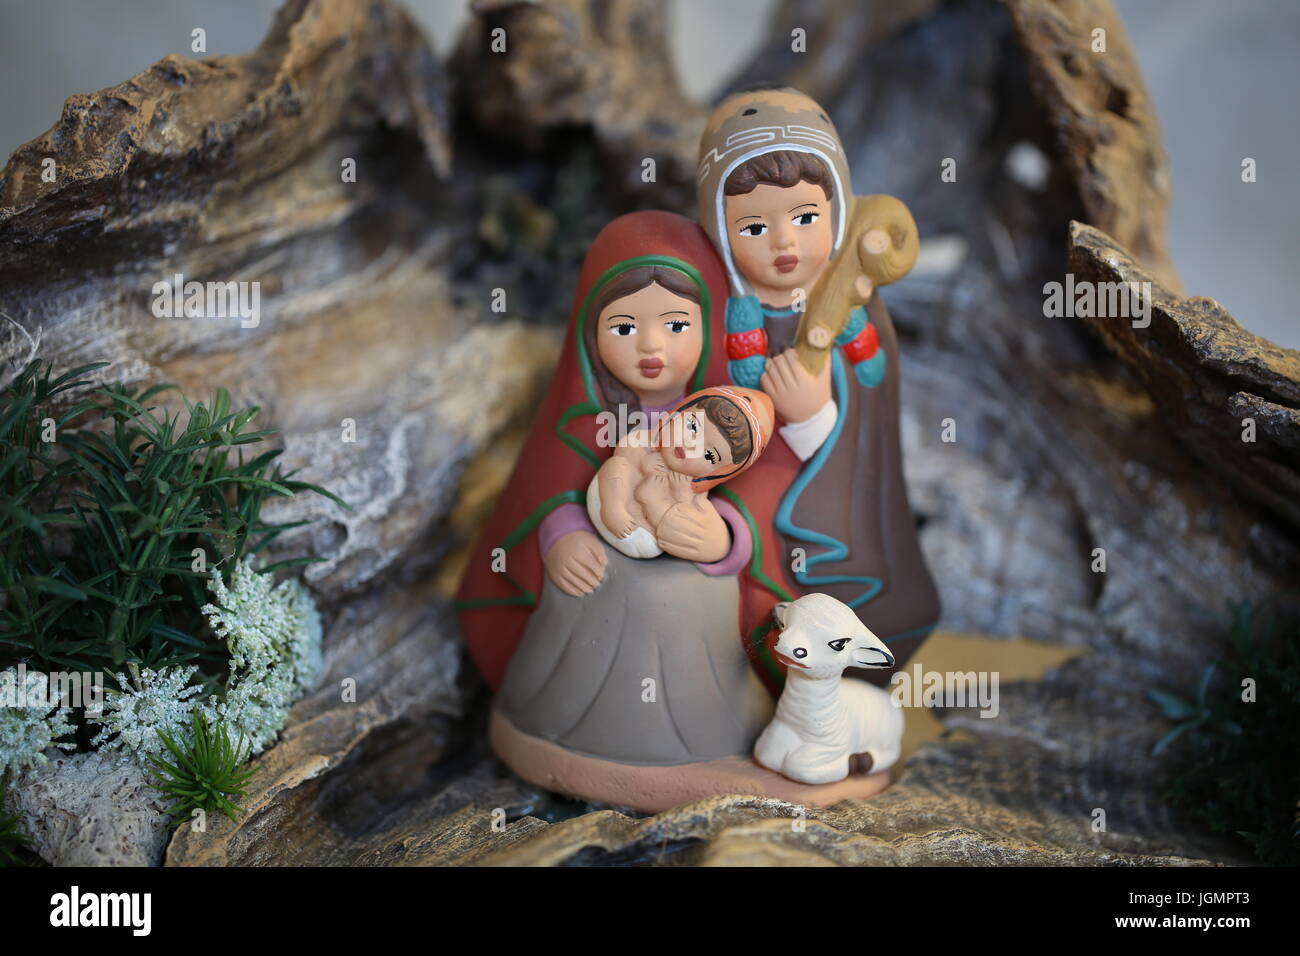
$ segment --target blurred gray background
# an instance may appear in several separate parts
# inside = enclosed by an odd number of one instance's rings
[[[1294,158],[1300,155],[1300,131],[1295,100],[1300,74],[1300,2],[1285,0],[1116,0],[1157,108],[1171,162],[1173,194],[1168,245],[1189,294],[1213,295],[1250,329],[1283,345],[1300,349],[1300,321],[1291,284],[1300,256],[1300,190]],[[206,28],[208,55],[251,50],[266,32],[278,0],[0,0],[0,157],[54,124],[66,97],[120,83],[167,53],[189,54],[191,29]],[[688,92],[706,102],[756,47],[775,0],[672,0],[673,34],[680,73]],[[467,13],[468,0],[404,0],[441,54],[448,52]],[[1257,183],[1241,182],[1242,158],[1257,160]]]

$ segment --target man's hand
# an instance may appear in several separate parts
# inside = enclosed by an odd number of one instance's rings
[[[544,563],[548,577],[563,593],[578,597],[593,592],[602,582],[607,562],[607,557],[602,540],[590,531],[578,530],[564,535],[555,542],[545,556]]]
[[[694,502],[674,505],[665,513],[656,530],[657,543],[665,552],[686,560],[703,563],[717,562],[726,556],[730,548],[730,534],[728,526],[704,495],[699,494]]]
[[[831,398],[830,361],[825,362],[821,371],[815,376],[804,367],[795,350],[791,348],[767,361],[765,371],[760,380],[760,387],[772,400],[777,416],[786,423],[795,423],[805,421],[822,409]]]

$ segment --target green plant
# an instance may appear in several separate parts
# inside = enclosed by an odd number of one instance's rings
[[[1274,619],[1260,620],[1248,603],[1231,606],[1232,620],[1228,648],[1223,658],[1208,665],[1190,699],[1154,690],[1148,695],[1176,725],[1155,747],[1156,755],[1168,751],[1179,759],[1167,793],[1172,803],[1213,833],[1237,836],[1247,843],[1262,863],[1300,864],[1300,622],[1280,625]],[[1253,700],[1249,700],[1245,681],[1253,681]]]
[[[250,426],[259,409],[232,410],[230,393],[218,388],[206,405],[179,396],[168,410],[152,404],[171,384],[135,390],[119,384],[95,388],[87,377],[108,363],[88,364],[57,377],[38,359],[11,375],[0,362],[0,685],[43,693],[19,695],[42,704],[0,708],[0,772],[40,767],[49,748],[120,750],[158,774],[153,782],[174,801],[172,816],[177,822],[197,807],[236,816],[250,772],[239,767],[276,738],[291,706],[320,673],[321,622],[310,592],[293,577],[276,584],[272,572],[318,560],[305,556],[263,565],[258,557],[280,534],[305,522],[270,524],[260,516],[266,498],[311,491],[348,506],[322,487],[296,480],[276,463],[282,451],[257,447],[275,431]],[[48,700],[55,670],[114,677],[100,713]],[[0,848],[19,842],[16,819],[0,817]],[[239,731],[239,746],[231,745],[231,728]]]
[[[0,604],[0,648],[40,669],[120,672],[126,664],[155,670],[197,661],[208,672],[225,667],[225,651],[202,615],[209,565],[220,566],[258,553],[285,531],[303,522],[270,525],[259,517],[266,496],[312,491],[343,503],[319,486],[295,480],[276,463],[280,449],[244,454],[275,431],[250,429],[257,407],[233,411],[229,392],[218,388],[208,404],[183,401],[186,413],[159,411],[150,401],[175,386],[157,385],[137,391],[121,385],[106,385],[69,408],[69,391],[90,386],[84,377],[107,363],[82,366],[57,378],[37,359],[0,391],[0,587],[7,596]],[[316,560],[305,556],[260,567],[262,574]]]
[[[7,791],[7,782],[0,776],[0,865],[13,865],[21,862],[16,851],[27,847],[31,839],[19,831],[20,820],[19,815],[7,813],[4,808]]]
[[[49,527],[74,523],[75,517],[53,506],[73,468],[72,462],[53,458],[48,440],[94,406],[85,401],[67,408],[55,417],[54,408],[63,403],[63,394],[89,384],[80,377],[103,367],[108,363],[87,364],[51,380],[51,369],[35,361],[27,365],[0,390],[0,595],[0,640],[31,638],[38,642],[72,602],[85,601],[86,593],[67,582],[63,567],[50,545]]]
[[[235,801],[245,796],[244,787],[255,771],[239,769],[249,757],[242,734],[238,745],[232,745],[225,725],[220,723],[210,728],[203,711],[195,711],[190,740],[180,745],[164,731],[157,732],[174,760],[170,762],[157,755],[150,754],[146,757],[158,773],[153,784],[175,802],[168,808],[174,825],[184,822],[196,808],[208,812],[220,810],[233,821],[242,811]]]

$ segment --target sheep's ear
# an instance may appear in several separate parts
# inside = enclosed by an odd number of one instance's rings
[[[790,602],[780,602],[774,606],[772,613],[775,620],[778,626],[784,628],[785,624],[786,612],[790,606]]]

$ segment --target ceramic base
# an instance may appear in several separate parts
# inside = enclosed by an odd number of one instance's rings
[[[522,733],[503,715],[494,709],[490,717],[489,734],[492,750],[520,777],[546,789],[591,801],[656,813],[704,798],[722,794],[749,794],[774,798],[805,806],[826,807],[847,799],[865,799],[880,793],[890,784],[889,770],[850,776],[836,783],[813,785],[800,784],[764,768],[747,758],[731,757],[706,762],[667,766],[645,766],[615,763],[573,753],[550,742]]]

